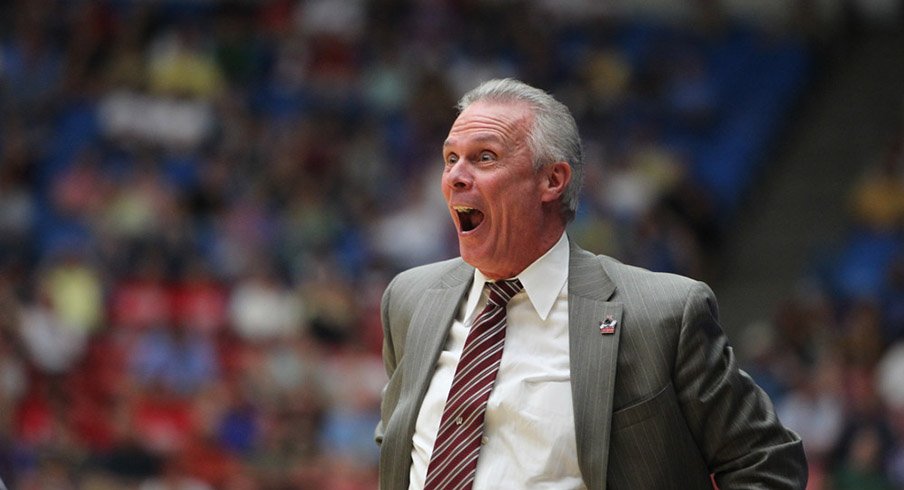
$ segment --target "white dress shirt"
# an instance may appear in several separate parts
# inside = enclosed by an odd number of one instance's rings
[[[507,308],[507,329],[501,364],[487,406],[484,437],[474,480],[473,489],[585,489],[578,466],[570,381],[567,284],[570,245],[564,232],[558,243],[516,277],[524,284],[524,290],[513,297]],[[422,489],[445,403],[470,325],[488,300],[483,287],[488,279],[476,270],[473,284],[454,321],[419,413],[414,434],[409,489]]]

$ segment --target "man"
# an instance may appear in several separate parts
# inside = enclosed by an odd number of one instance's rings
[[[567,108],[544,92],[508,78],[486,82],[461,98],[458,115],[444,144],[442,190],[458,234],[461,258],[423,266],[399,274],[387,288],[383,298],[384,360],[389,376],[375,438],[381,446],[381,489],[418,488],[680,489],[718,488],[805,488],[807,469],[800,438],[780,425],[768,398],[739,367],[718,322],[715,299],[707,285],[683,277],[646,271],[586,252],[570,242],[564,229],[575,213],[582,169],[581,145],[575,123]]]

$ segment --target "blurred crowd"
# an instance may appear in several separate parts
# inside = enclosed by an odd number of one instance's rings
[[[582,206],[570,234],[585,247],[645,267],[708,279],[716,266],[721,236],[745,192],[746,173],[730,188],[705,162],[728,153],[759,161],[773,139],[763,129],[753,148],[726,146],[726,139],[750,145],[724,128],[779,128],[807,81],[808,43],[799,29],[765,29],[738,23],[701,1],[694,19],[682,26],[624,19],[601,8],[573,9],[578,2],[446,0],[304,0],[230,1],[47,0],[0,3],[0,477],[12,488],[375,489],[378,451],[372,437],[385,376],[380,357],[380,298],[387,281],[402,268],[457,255],[457,244],[439,191],[440,149],[460,94],[488,77],[512,76],[550,90],[574,110],[584,137],[587,167]],[[751,328],[743,341],[750,369],[777,401],[782,419],[801,432],[818,469],[839,488],[869,488],[861,482],[904,484],[904,410],[890,411],[873,380],[877,371],[894,378],[903,369],[904,347],[885,349],[904,334],[904,262],[899,262],[881,296],[840,311],[828,292],[795,297],[770,324]],[[901,233],[901,146],[876,172],[897,208],[880,220]],[[775,79],[770,92],[751,92],[767,61],[784,57],[803,67],[791,80]],[[886,208],[866,189],[856,208],[872,218]],[[887,388],[904,408],[904,394],[892,380]],[[778,101],[768,119],[759,116],[767,101]]]
[[[904,127],[903,123],[858,181],[850,185],[848,235],[836,251],[816,253],[829,256],[816,258],[795,292],[779,307],[770,320],[748,326],[736,343],[747,369],[773,397],[780,419],[803,437],[811,468],[810,488],[839,490],[904,488]]]

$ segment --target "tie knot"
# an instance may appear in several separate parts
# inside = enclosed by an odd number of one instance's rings
[[[523,289],[523,284],[517,279],[504,281],[490,282],[486,283],[489,293],[489,297],[488,302],[494,305],[503,307],[506,306],[510,299],[520,291]]]

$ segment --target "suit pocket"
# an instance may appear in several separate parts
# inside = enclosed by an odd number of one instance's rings
[[[702,489],[712,489],[709,471],[692,435],[688,429],[673,386],[670,382],[663,388],[650,396],[613,413],[608,467],[607,471],[608,489],[674,489],[679,490]]]
[[[632,426],[658,414],[662,415],[665,409],[674,407],[677,403],[676,396],[672,384],[668,383],[667,385],[652,395],[646,398],[622,408],[614,412],[612,418],[612,430],[616,431]]]

